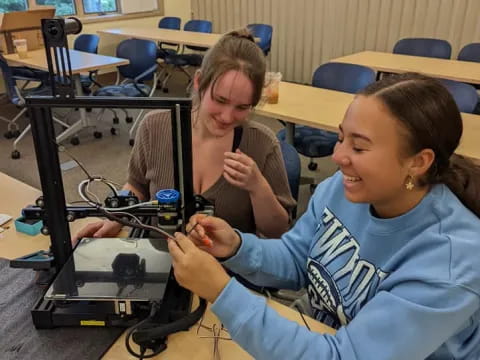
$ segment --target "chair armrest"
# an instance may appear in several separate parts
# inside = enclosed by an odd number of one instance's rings
[[[140,81],[145,77],[149,75],[154,73],[157,69],[158,68],[158,64],[155,64],[134,78],[134,82],[136,83]]]

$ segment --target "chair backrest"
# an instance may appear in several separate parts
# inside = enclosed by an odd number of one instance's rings
[[[265,24],[248,24],[247,27],[253,35],[255,37],[261,39],[257,44],[262,50],[266,57],[270,51],[271,47],[272,35],[273,29],[271,25]]]
[[[361,65],[353,64],[331,62],[319,66],[314,72],[312,80],[312,85],[316,87],[339,91],[351,93],[356,93],[368,85],[376,81],[376,76],[375,71],[370,68]]]
[[[440,39],[426,38],[406,38],[398,41],[394,46],[393,53],[398,54],[426,57],[441,58],[446,59],[450,59],[451,55],[451,46],[449,42],[445,40]]]
[[[279,141],[287,174],[289,185],[292,195],[295,200],[298,200],[299,187],[300,183],[301,165],[300,158],[294,146],[291,145],[284,141]]]
[[[463,61],[480,62],[480,43],[470,43],[472,44],[468,44],[462,48],[457,57],[457,59]]]
[[[473,113],[479,100],[479,97],[475,87],[469,84],[451,80],[445,79],[438,79],[449,91],[455,100],[460,111],[467,113]]]
[[[77,50],[96,54],[98,50],[99,39],[100,39],[98,35],[94,34],[81,34],[75,39],[74,44],[74,49]]]
[[[122,76],[129,79],[133,79],[151,67],[156,64],[157,52],[156,44],[152,41],[139,39],[127,39],[119,43],[116,50],[116,57],[127,59],[131,62],[127,65],[119,66],[118,69]],[[153,78],[153,74],[141,80],[150,80]]]
[[[181,19],[178,17],[164,17],[159,21],[158,26],[158,28],[180,30],[181,23]]]
[[[207,20],[191,20],[186,23],[185,24],[183,30],[186,31],[200,32],[207,33],[212,33],[212,22]],[[187,45],[186,48],[197,51],[205,51],[209,49],[207,48],[195,46],[191,46]]]

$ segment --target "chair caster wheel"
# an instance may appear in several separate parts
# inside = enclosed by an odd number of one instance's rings
[[[318,166],[318,164],[313,162],[310,162],[308,165],[308,169],[312,171],[313,171],[317,170]]]
[[[310,184],[310,193],[313,194],[316,188],[317,184]]]
[[[110,130],[110,132],[112,135],[116,135],[117,133],[117,129],[112,127]]]
[[[129,139],[129,145],[132,146],[134,145],[134,139]]]
[[[114,117],[113,120],[113,124],[119,124],[119,118],[118,117]]]
[[[101,139],[103,135],[102,132],[97,131],[96,130],[93,134],[96,139]]]
[[[14,150],[13,152],[12,150],[11,157],[13,159],[19,159],[20,157],[20,152],[18,150]]]
[[[18,138],[16,137],[20,136],[21,132],[18,130],[16,130],[12,132],[14,138]]]
[[[91,111],[92,113],[92,108],[85,108],[86,112],[90,113]]]
[[[127,116],[125,119],[126,123],[132,123],[133,122],[133,118],[131,116]]]
[[[169,89],[168,88],[164,88],[161,90],[165,93],[168,93],[169,91]]]
[[[70,141],[71,144],[76,146],[77,145],[81,144],[80,143],[79,138],[77,137],[72,137]]]
[[[4,137],[7,139],[11,139],[14,138],[13,132],[9,130],[10,131],[8,131],[4,133]]]

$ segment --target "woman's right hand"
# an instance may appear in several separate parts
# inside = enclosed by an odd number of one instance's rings
[[[120,231],[123,225],[114,221],[106,220],[102,220],[104,221],[99,221],[94,223],[90,223],[77,233],[72,239],[72,245],[75,245],[81,238],[86,237],[100,238],[103,237],[115,237]]]
[[[240,236],[233,229],[228,223],[218,217],[208,216],[204,214],[196,214],[191,217],[186,229],[188,236],[196,245],[198,247],[216,257],[223,258],[232,256],[236,253],[241,244]]]

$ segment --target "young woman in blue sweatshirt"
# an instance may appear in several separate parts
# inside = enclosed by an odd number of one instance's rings
[[[261,241],[254,235],[236,232],[223,220],[211,217],[193,216],[187,230],[196,225],[188,238],[178,233],[169,243],[176,277],[179,283],[212,303],[212,310],[229,331],[233,339],[256,359],[354,359],[371,360],[404,359],[413,360],[480,359],[480,169],[470,162],[454,154],[462,133],[462,119],[455,102],[446,89],[436,80],[416,74],[388,76],[363,90],[352,102],[339,128],[339,139],[333,157],[340,170],[319,185],[309,204],[308,209],[291,230],[277,240]],[[313,317],[339,330],[334,336],[317,334],[281,317],[267,305],[264,299],[251,293],[225,272],[223,265],[258,285],[292,289],[307,288]]]

